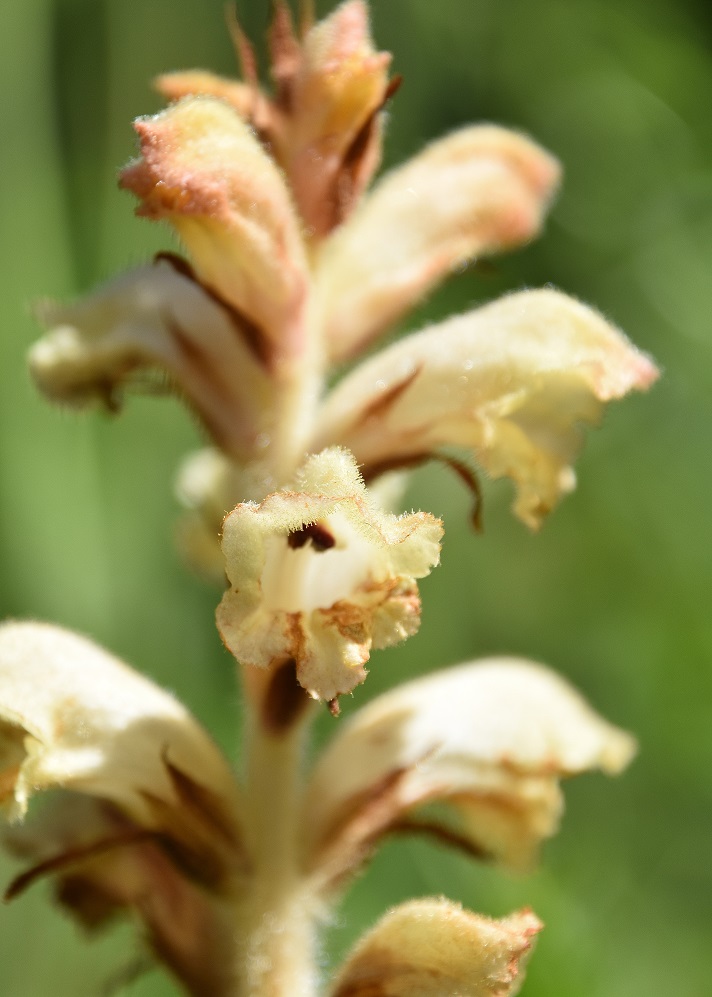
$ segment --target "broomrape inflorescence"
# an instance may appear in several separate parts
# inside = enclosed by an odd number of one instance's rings
[[[319,700],[338,713],[339,699],[364,680],[370,652],[415,634],[421,613],[417,582],[438,563],[442,524],[427,512],[397,516],[387,509],[387,476],[434,458],[454,466],[478,494],[468,455],[491,477],[508,476],[516,483],[515,514],[534,529],[575,481],[571,464],[582,443],[581,424],[598,422],[604,403],[655,381],[656,367],[595,311],[555,290],[524,291],[411,335],[355,366],[327,391],[327,376],[371,347],[378,335],[462,262],[512,247],[536,236],[558,181],[556,160],[522,135],[489,125],[462,128],[366,189],[379,163],[384,107],[398,85],[388,74],[390,56],[373,49],[363,0],[349,0],[317,24],[305,4],[299,33],[284,2],[276,3],[270,37],[273,95],[259,87],[251,45],[233,24],[243,83],[200,72],[170,74],[157,80],[168,109],[136,123],[141,155],[122,172],[121,184],[139,198],[139,214],[172,223],[191,260],[167,252],[73,305],[44,304],[39,313],[51,332],[32,349],[30,365],[39,387],[55,401],[80,406],[97,400],[115,410],[126,388],[155,372],[190,405],[212,442],[180,472],[179,491],[188,508],[180,533],[183,550],[199,570],[229,580],[216,614],[221,637],[238,662],[247,700],[246,777],[240,781],[204,731],[179,703],[84,638],[45,624],[7,623],[0,630],[0,802],[11,823],[5,841],[30,864],[8,889],[13,896],[41,876],[52,876],[58,901],[87,926],[98,927],[121,911],[135,916],[153,953],[192,995],[308,996],[317,992],[317,930],[386,834],[421,832],[507,867],[528,868],[541,841],[556,831],[562,807],[559,779],[594,767],[617,773],[635,751],[632,739],[597,716],[569,686],[542,665],[507,658],[468,663],[401,686],[364,707],[337,733],[309,774],[302,771],[302,746]],[[439,898],[397,906],[362,939],[325,991],[335,997],[436,997],[516,994],[539,922],[528,910],[494,922]],[[22,824],[31,795],[56,790],[38,818]]]

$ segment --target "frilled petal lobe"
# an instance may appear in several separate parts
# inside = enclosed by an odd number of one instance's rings
[[[398,517],[382,512],[369,497],[351,455],[337,448],[307,459],[294,488],[269,495],[261,504],[242,503],[226,518],[223,529],[223,547],[230,586],[217,610],[218,628],[227,647],[242,664],[266,668],[294,659],[299,682],[314,698],[331,702],[363,681],[371,648],[386,647],[417,631],[420,606],[415,579],[426,576],[439,559],[440,522],[424,512]]]
[[[33,623],[11,623],[0,626],[0,804],[10,820],[24,816],[30,796],[39,791],[61,787],[112,803],[131,823],[156,835],[171,846],[174,857],[216,884],[230,878],[242,861],[240,854],[240,806],[237,787],[227,764],[208,735],[175,699],[86,639],[53,626]]]
[[[558,163],[547,153],[524,136],[493,126],[472,126],[434,143],[408,163],[383,177],[345,227],[340,228],[323,244],[317,263],[317,281],[330,353],[336,361],[351,357],[425,295],[453,269],[473,258],[498,252],[526,242],[537,234],[559,178]]]
[[[308,864],[327,886],[358,866],[380,835],[393,830],[422,831],[514,868],[529,868],[541,841],[556,832],[563,804],[559,779],[596,767],[615,774],[627,764],[634,751],[633,739],[598,716],[566,682],[543,666],[517,659],[490,659],[453,668],[397,688],[361,709],[329,745],[315,769],[306,802],[310,842]]]
[[[387,97],[390,54],[375,52],[369,31],[367,5],[361,0],[348,0],[306,33],[293,74],[282,87],[283,129],[277,136],[277,150],[289,176],[302,215],[311,233],[322,237],[345,219],[367,185],[380,160],[380,124],[378,115]]]
[[[531,952],[535,936],[541,930],[542,924],[530,910],[523,910],[500,920],[493,920],[471,913],[448,901],[436,899],[410,901],[391,910],[357,944],[340,973],[331,992],[331,997],[483,997],[515,997],[523,984],[524,966]]]
[[[654,364],[594,310],[552,289],[517,293],[403,339],[364,363],[340,382],[322,406],[319,425],[325,427],[312,445],[327,446],[336,440],[353,451],[367,480],[381,471],[414,464],[433,455],[442,445],[469,448],[483,469],[493,478],[509,476],[518,489],[513,511],[533,529],[576,482],[571,464],[583,444],[582,423],[597,424],[605,403],[634,389],[644,390],[658,377]]]
[[[217,445],[235,458],[246,459],[254,452],[256,440],[267,419],[274,390],[254,350],[249,326],[234,309],[206,292],[179,258],[167,256],[127,273],[96,290],[93,294],[71,305],[47,303],[38,308],[38,315],[51,331],[32,348],[29,358],[31,372],[40,389],[52,400],[79,407],[98,400],[113,410],[119,405],[123,387],[140,387],[147,372],[158,371],[194,410]]]
[[[140,199],[139,214],[154,219],[165,219],[172,224],[190,252],[199,278],[248,318],[262,338],[266,354],[294,356],[304,347],[303,309],[307,286],[307,268],[298,221],[283,177],[249,127],[225,101],[203,96],[183,99],[154,117],[138,119],[135,126],[141,143],[141,158],[124,169],[120,182]]]

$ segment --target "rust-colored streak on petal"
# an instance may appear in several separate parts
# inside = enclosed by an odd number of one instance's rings
[[[255,358],[266,368],[269,364],[270,352],[268,341],[263,330],[245,314],[224,298],[214,289],[203,285],[199,280],[194,269],[187,260],[175,253],[163,251],[156,254],[154,258],[155,262],[164,261],[179,273],[192,281],[212,300],[225,312],[237,337],[248,346]]]
[[[398,400],[413,384],[422,370],[422,364],[417,364],[399,380],[395,380],[392,384],[386,386],[365,406],[359,411],[359,418],[362,422],[377,425],[379,420],[383,419],[391,408]],[[364,473],[364,479],[368,481],[370,476]]]
[[[483,533],[483,516],[484,500],[481,485],[476,472],[468,463],[442,452],[435,451],[431,452],[414,453],[385,460],[362,467],[363,480],[369,485],[383,475],[394,471],[409,470],[416,468],[430,461],[437,461],[443,463],[455,473],[465,485],[473,498],[471,517],[472,527],[476,533]]]
[[[419,819],[402,819],[394,822],[387,827],[388,833],[392,834],[421,835],[431,839],[438,843],[451,848],[455,848],[472,858],[481,861],[493,861],[496,857],[469,837],[441,823]]]
[[[396,831],[399,807],[398,800],[401,785],[407,774],[407,769],[396,769],[386,774],[381,780],[346,801],[323,832],[317,848],[310,858],[309,873],[317,872],[325,892],[332,894],[344,887],[371,857],[379,842],[379,838],[390,830]]]
[[[50,331],[30,350],[30,369],[39,387],[52,400],[80,408],[98,402],[116,412],[120,408],[124,392],[154,386],[163,391],[171,388],[188,403],[222,451],[239,460],[248,459],[269,416],[274,387],[265,365],[269,345],[261,331],[248,321],[236,308],[203,287],[188,264],[177,256],[160,254],[153,265],[141,267],[96,290],[90,297],[68,305],[44,304],[37,314]]]
[[[331,204],[331,217],[326,220],[325,231],[331,231],[343,223],[357,206],[360,199],[378,168],[381,160],[383,117],[382,111],[388,101],[399,90],[403,78],[398,74],[390,80],[384,92],[381,104],[373,109],[343,154],[342,161],[335,174],[330,193],[326,197],[326,204]]]
[[[220,796],[164,756],[164,764],[180,802],[188,810],[203,824],[210,833],[231,848],[239,848],[240,842],[234,820],[226,810],[224,803]]]

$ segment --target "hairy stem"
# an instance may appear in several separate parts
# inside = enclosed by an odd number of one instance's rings
[[[307,894],[299,865],[298,819],[301,794],[300,775],[302,744],[308,725],[302,720],[280,734],[269,733],[256,710],[248,734],[248,769],[246,801],[254,866],[250,889],[239,909],[237,984],[237,997],[312,997],[316,992],[315,939],[315,912],[313,902]]]

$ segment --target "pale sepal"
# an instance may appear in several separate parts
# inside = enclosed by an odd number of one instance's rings
[[[572,462],[583,445],[582,423],[597,424],[606,402],[651,385],[658,375],[654,364],[596,311],[559,292],[549,289],[517,293],[409,336],[374,356],[345,377],[325,400],[318,419],[323,428],[312,445],[325,447],[336,441],[352,450],[367,480],[381,472],[427,460],[445,446],[468,448],[490,477],[510,476],[517,488],[514,513],[531,528],[538,527],[545,516],[575,484]]]
[[[500,920],[493,920],[467,911],[455,903],[440,899],[424,899],[407,902],[389,911],[357,944],[340,971],[329,997],[484,997],[515,997],[523,982],[525,965],[542,924],[530,910],[522,910]]]

